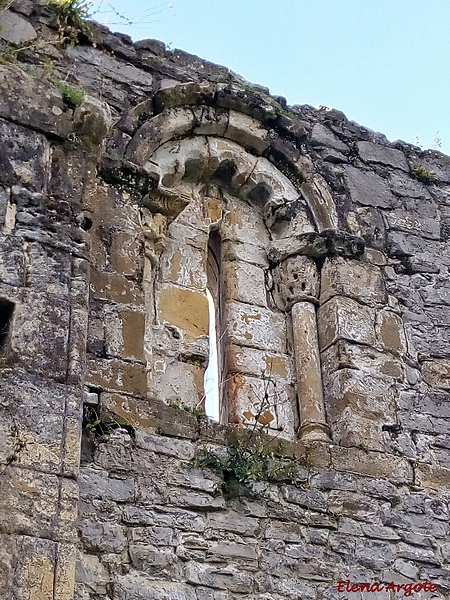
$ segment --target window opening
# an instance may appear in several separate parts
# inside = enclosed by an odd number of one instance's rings
[[[14,309],[14,304],[8,300],[0,297],[0,353],[5,354],[8,347],[10,336],[10,330]]]
[[[208,300],[209,322],[208,330],[209,338],[208,363],[204,378],[205,402],[205,412],[208,417],[218,422],[220,418],[219,383],[218,354],[217,349],[216,320],[216,309],[213,298],[208,288],[206,292]]]
[[[205,400],[205,411],[207,416],[217,421],[224,421],[224,407],[223,398],[224,392],[222,383],[223,379],[223,366],[224,362],[222,322],[221,317],[221,276],[220,263],[221,241],[218,231],[212,231],[209,237],[207,267],[207,293],[209,313],[209,340],[208,363],[204,378]]]

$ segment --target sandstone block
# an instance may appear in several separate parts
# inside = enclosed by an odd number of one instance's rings
[[[377,313],[376,318],[375,329],[378,341],[380,342],[383,349],[395,355],[398,355],[406,352],[407,348],[406,339],[404,331],[402,319],[398,315],[391,311],[387,310],[382,310]]]
[[[138,310],[134,310],[115,307],[110,310],[105,310],[105,316],[104,320],[105,330],[105,349],[108,356],[114,356],[143,362],[145,361],[144,348],[145,313]]]
[[[143,269],[143,245],[142,241],[138,236],[124,232],[116,232],[112,238],[110,250],[110,254],[111,266],[113,270],[122,275],[131,277],[134,276]]]
[[[258,208],[243,203],[242,200],[232,197],[229,200],[226,214],[222,223],[221,234],[223,241],[232,240],[246,244],[251,243],[262,248],[267,248],[269,245],[269,235],[260,214]]]
[[[246,243],[229,240],[222,242],[222,259],[225,261],[244,261],[263,268],[263,269],[267,269],[269,266],[265,249],[247,242]]]
[[[136,363],[132,363],[117,359],[104,359],[89,357],[87,363],[86,383],[95,388],[99,388],[106,391],[125,392],[131,395],[142,397],[147,396],[147,374],[144,366]]]
[[[263,375],[273,379],[281,378],[286,380],[292,382],[295,377],[293,361],[289,356],[242,346],[230,344],[227,348],[226,353],[228,371],[232,373],[236,372],[260,377]]]
[[[231,110],[229,112],[229,119],[227,128],[224,134],[224,137],[236,142],[240,145],[256,154],[261,155],[268,149],[270,142],[268,132],[258,121],[247,115]]]
[[[225,300],[234,300],[245,303],[265,307],[267,307],[265,276],[264,270],[259,267],[245,262],[237,261],[227,262],[229,261],[223,261],[221,267],[224,279],[224,294]]]
[[[159,321],[177,327],[191,337],[197,337],[208,334],[208,305],[206,294],[202,292],[167,284],[162,284],[157,291],[156,296],[158,317]]]
[[[144,293],[140,286],[134,282],[117,273],[107,272],[101,272],[94,269],[91,270],[90,285],[93,299],[106,300],[121,304],[128,304],[141,305],[144,301]]]
[[[395,359],[389,354],[383,353],[368,346],[352,343],[346,340],[340,340],[328,347],[321,355],[321,359],[322,367],[324,372],[330,374],[344,368],[348,368],[360,370],[377,377],[384,377],[402,381],[404,377],[403,367],[400,361]]]
[[[9,372],[3,372],[0,407],[2,439],[0,443],[1,451],[1,462],[6,463],[14,457],[14,464],[57,474],[64,470],[68,474],[73,474],[78,468],[79,455],[81,410],[79,392],[70,387],[51,383],[47,380],[34,378],[16,369]]]
[[[346,414],[350,413],[367,419],[371,419],[381,424],[395,423],[395,395],[392,383],[384,379],[371,376],[362,371],[347,368],[330,375],[324,375],[324,393],[328,416],[332,424],[341,419]]]
[[[154,370],[152,376],[152,385],[158,398],[164,400],[167,404],[184,405],[194,409],[203,407],[204,401],[204,384],[203,380],[205,371],[205,367],[207,358],[198,356],[196,365],[180,361],[167,361],[157,360],[157,363],[163,363],[165,367],[161,370]],[[199,360],[203,361],[199,364]]]
[[[334,296],[344,296],[349,297],[371,306],[379,304],[385,304],[387,299],[383,277],[380,269],[367,263],[364,263],[353,260],[346,260],[340,257],[331,257],[326,259],[321,271],[321,284],[320,298],[322,305]]]
[[[162,281],[175,284],[184,287],[196,290],[204,290],[207,284],[206,269],[206,254],[205,246],[202,248],[196,248],[178,239],[168,239],[166,248],[162,256],[162,260],[158,266],[159,276]]]
[[[373,346],[375,343],[375,333],[374,329],[375,315],[375,311],[369,307],[363,306],[354,300],[340,296],[336,296],[320,307],[318,313],[318,323],[319,345],[321,350],[325,349],[331,344],[340,339],[345,339],[349,341]]]
[[[230,301],[226,303],[226,309],[228,328],[228,336],[230,341],[237,345],[246,346],[277,353],[284,353],[286,341],[286,325],[284,316],[278,313],[262,307],[257,307],[247,304]]]

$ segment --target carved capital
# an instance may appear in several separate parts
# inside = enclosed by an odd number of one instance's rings
[[[161,254],[166,247],[167,239],[166,233],[167,229],[167,218],[165,215],[158,213],[154,214],[144,207],[141,211],[141,217],[140,221],[144,236],[145,242],[145,254],[151,262],[152,266],[156,265]]]

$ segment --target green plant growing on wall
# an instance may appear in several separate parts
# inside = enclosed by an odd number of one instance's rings
[[[91,3],[86,0],[47,0],[47,4],[54,9],[58,19],[58,24],[61,28],[70,27],[74,27],[82,32],[86,26],[85,20],[89,18],[90,14],[90,7]]]
[[[250,410],[244,411],[243,418],[251,425],[247,428],[236,430],[229,435],[227,444],[223,452],[218,452],[205,445],[199,451],[191,462],[192,466],[198,468],[209,468],[216,472],[221,478],[219,489],[227,498],[242,496],[265,496],[265,491],[259,491],[255,490],[254,484],[262,482],[276,482],[285,481],[294,482],[298,471],[298,463],[293,459],[284,459],[279,456],[283,448],[283,442],[274,437],[268,435],[269,426],[275,419],[266,384],[263,397],[259,403],[255,413]]]
[[[417,165],[412,168],[411,173],[414,178],[423,183],[427,185],[432,183],[435,178],[435,173],[430,171],[421,165]]]
[[[78,86],[71,85],[64,81],[60,81],[56,83],[56,84],[61,93],[64,104],[68,109],[74,109],[80,105],[83,101],[85,97],[86,93],[82,87]]]

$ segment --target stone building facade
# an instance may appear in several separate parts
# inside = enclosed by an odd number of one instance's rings
[[[293,106],[217,66],[149,39],[136,43],[93,23],[79,32],[68,19],[38,1],[16,0],[0,13],[0,387],[0,596],[6,600],[333,600],[337,598],[450,598],[449,490],[450,486],[450,158],[387,138],[349,121],[334,109]],[[273,460],[295,466],[295,475],[250,485],[234,497],[221,493],[220,471],[200,467],[195,459],[205,449],[222,456],[237,435],[259,431]],[[207,288],[215,303],[221,423],[201,417],[209,340]]]

